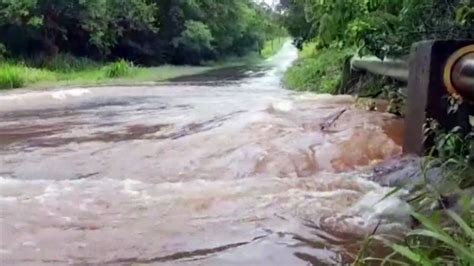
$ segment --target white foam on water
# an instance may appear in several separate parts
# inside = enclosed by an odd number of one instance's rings
[[[81,97],[92,92],[88,89],[82,89],[78,88],[76,89],[72,89],[53,91],[30,92],[15,94],[0,95],[0,101],[23,100],[30,100],[40,98],[48,97],[59,100],[63,100],[69,97]]]
[[[13,253],[9,250],[3,249],[0,249],[0,254],[8,254]]]
[[[353,96],[349,95],[336,95],[326,94],[324,93],[318,94],[307,92],[305,93],[300,93],[294,96],[295,99],[301,100],[316,101],[320,101],[326,104],[331,104],[346,103],[350,104],[355,103],[356,99]]]
[[[84,234],[90,239],[102,240],[113,226],[113,232],[126,238],[121,245],[127,248],[136,246],[134,232],[139,231],[148,236],[158,238],[171,234],[179,236],[185,233],[192,239],[206,237],[206,233],[214,230],[221,231],[223,238],[228,229],[227,225],[236,225],[236,229],[252,225],[258,220],[261,227],[272,229],[274,214],[283,215],[293,221],[317,220],[327,216],[325,221],[329,229],[365,234],[373,229],[380,219],[385,219],[383,226],[402,225],[409,212],[400,199],[403,192],[397,193],[383,201],[380,200],[391,190],[363,178],[361,174],[332,174],[328,173],[308,178],[285,179],[268,177],[224,180],[205,180],[201,179],[179,182],[149,183],[132,179],[119,180],[109,178],[54,181],[56,180],[18,180],[0,177],[0,198],[3,196],[9,200],[0,200],[0,207],[10,214],[1,223],[22,226],[22,231],[40,232],[30,234],[31,240],[40,240],[42,249],[45,244],[42,232],[48,234],[48,230],[54,230],[56,238],[64,242],[75,241],[70,234],[79,228],[94,228]],[[11,230],[9,238],[16,239],[15,232]],[[17,240],[17,245],[21,245],[29,239]],[[290,226],[281,230],[292,230]],[[9,199],[17,197],[17,202]],[[396,210],[396,215],[388,216]],[[211,229],[219,226],[224,229]],[[220,237],[216,232],[216,240]]]
[[[9,202],[9,203],[13,202],[17,202],[19,200],[15,197],[12,197],[9,196],[5,197],[0,197],[0,201]]]
[[[168,206],[174,214],[180,209],[184,213],[193,211],[191,205],[197,202],[204,202],[210,206],[230,206],[236,209],[242,208],[249,212],[258,213],[268,208],[276,212],[282,211],[287,212],[297,208],[302,214],[301,218],[318,220],[321,216],[321,212],[335,217],[339,215],[348,215],[354,218],[349,223],[358,223],[363,220],[366,225],[376,224],[380,220],[405,224],[409,222],[410,206],[400,198],[408,192],[402,190],[384,199],[391,189],[382,187],[378,184],[368,180],[362,175],[358,173],[337,174],[321,173],[314,177],[301,179],[264,177],[227,180],[208,180],[198,179],[181,182],[148,183],[132,179],[119,180],[107,178],[99,179],[64,180],[60,181],[50,180],[21,180],[10,178],[0,177],[0,205],[5,206],[12,206],[21,203],[30,204],[31,200],[47,208],[63,206],[59,209],[75,207],[80,211],[92,211],[97,205],[96,201],[109,204],[120,202],[129,208],[133,206],[162,208]],[[249,200],[258,203],[254,209],[245,206]],[[53,214],[71,216],[69,213],[56,212]],[[227,215],[227,211],[222,209],[222,215]],[[218,214],[221,209],[213,209]]]
[[[279,101],[272,104],[272,106],[273,110],[283,112],[290,112],[294,107],[294,103],[291,101]]]
[[[33,184],[43,184],[46,182],[48,182],[48,180],[23,180],[11,178],[10,177],[0,176],[0,188],[6,187],[4,188],[9,188],[9,186],[14,186],[28,183]]]
[[[122,193],[130,195],[135,196],[139,195],[140,193],[138,190],[134,189],[134,186],[142,184],[142,182],[134,180],[129,179],[125,179],[127,180],[122,181],[123,185],[124,189],[123,187]]]
[[[63,100],[69,97],[80,97],[84,95],[92,93],[91,92],[91,91],[87,89],[71,89],[69,90],[62,90],[53,92],[51,95],[54,99]]]
[[[147,191],[145,190],[146,186],[146,184],[137,180],[127,179],[121,182],[122,186],[123,184],[123,189],[120,191],[124,194],[132,198],[137,201],[141,202],[147,205],[151,204],[153,201],[157,199],[157,197],[153,197],[149,195]]]
[[[52,91],[39,91],[19,93],[12,93],[0,94],[0,111],[8,111],[10,112],[16,110],[27,110],[33,108],[38,109],[47,108],[51,108],[55,106],[61,106],[69,103],[74,99],[81,99],[86,96],[92,93],[90,89],[84,89],[78,88],[76,89],[69,89]]]
[[[375,221],[382,220],[395,221],[403,223],[409,223],[409,215],[412,210],[410,205],[401,199],[401,196],[405,195],[409,192],[405,190],[401,190],[387,197],[392,192],[392,188],[380,188],[368,192],[351,208],[350,212],[358,215],[367,221]]]

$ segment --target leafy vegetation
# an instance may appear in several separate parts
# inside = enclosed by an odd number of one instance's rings
[[[203,61],[220,59],[232,55],[241,56],[253,51],[259,51],[266,40],[272,39],[283,32],[282,28],[275,23],[277,15],[265,4],[257,4],[251,0],[232,1],[222,0],[75,0],[68,1],[50,0],[45,1],[33,0],[0,0],[0,55],[35,63],[35,67],[51,66],[55,71],[56,61],[71,61],[69,56],[94,59],[99,61],[123,59],[139,65],[157,65],[165,63],[182,64],[199,64]]]
[[[337,93],[342,81],[342,74],[344,62],[349,58],[352,53],[352,49],[342,49],[334,48],[319,50],[320,51],[314,50],[314,43],[310,43],[305,45],[301,54],[300,59],[285,75],[284,81],[286,86],[293,89],[303,91],[313,91],[323,93],[328,93],[335,94]]]
[[[120,60],[120,61],[113,63],[106,67],[105,72],[107,77],[110,78],[114,78],[123,77],[129,74],[130,74],[132,67],[130,63],[124,60]]]
[[[0,89],[6,89],[19,88],[24,86],[28,84],[35,83],[41,81],[50,82],[56,80],[56,76],[53,72],[46,70],[37,69],[25,66],[25,65],[9,63],[0,63]]]
[[[285,37],[277,37],[277,38],[266,41],[263,48],[261,52],[262,57],[265,58],[269,58],[274,55],[279,51],[280,51],[283,46],[288,39]]]
[[[205,69],[211,69],[229,58],[257,55],[264,47],[266,42],[285,35],[285,30],[277,22],[279,15],[264,3],[259,4],[252,0],[233,1],[219,0],[75,0],[68,1],[51,0],[0,0],[0,60],[6,60],[11,63],[0,68],[1,88],[11,88],[40,83],[47,83],[55,80],[61,84],[65,82],[74,84],[81,81],[88,83],[115,78],[131,78],[131,72],[143,78],[147,77],[160,80],[165,76],[174,77],[181,75],[200,73]],[[165,74],[156,73],[158,68],[147,70],[141,67],[167,65],[207,65],[199,68],[191,67],[164,68]],[[28,78],[34,71],[35,78]],[[181,69],[183,73],[175,73]]]
[[[280,7],[288,12],[284,21],[290,34],[297,38],[301,38],[305,41],[316,40],[319,48],[334,45],[342,47],[356,46],[360,52],[376,55],[382,58],[388,55],[408,54],[412,43],[424,39],[433,39],[474,38],[474,33],[472,29],[474,25],[474,1],[470,0],[443,1],[421,0],[417,1],[395,0],[312,0],[308,1],[302,0],[282,0]]]
[[[213,41],[213,37],[211,32],[208,26],[202,22],[190,20],[185,22],[185,29],[178,38],[174,39],[174,45],[179,49],[184,51],[183,54],[190,55],[192,56],[191,59],[188,59],[191,63],[198,64],[200,63],[200,59],[208,57],[213,51],[211,43]]]
[[[425,168],[439,167],[442,171],[444,178],[456,185],[456,187],[461,189],[474,187],[474,131],[468,134],[464,134],[457,132],[457,128],[447,133],[439,129],[435,121],[430,121],[431,126],[427,130],[426,134],[428,138],[433,137],[435,145],[429,155],[430,160],[429,161]]]
[[[78,58],[65,55],[63,60],[55,60],[54,63],[46,68],[38,68],[27,66],[29,64],[12,62],[6,63],[0,63],[0,89],[9,89],[17,87],[31,87],[72,86],[89,85],[108,84],[115,85],[134,84],[144,82],[159,82],[184,76],[195,75],[220,68],[233,67],[256,63],[259,59],[256,54],[250,54],[244,57],[229,57],[224,60],[206,62],[203,66],[177,65],[165,65],[154,67],[144,67],[133,65],[129,62],[122,60],[112,63],[105,64],[92,61],[86,58]],[[12,70],[22,82],[16,86],[12,86],[10,79]]]
[[[357,265],[417,265],[424,266],[447,265],[460,265],[464,266],[473,265],[474,261],[474,235],[473,216],[468,207],[470,203],[466,202],[465,211],[462,216],[451,210],[438,210],[428,216],[415,212],[411,215],[421,224],[418,228],[411,231],[401,240],[394,240],[388,237],[374,234],[365,241],[367,243],[354,264]],[[377,244],[378,242],[389,247],[394,251],[383,258],[376,257],[376,254],[372,254],[368,248],[372,244]]]
[[[441,1],[425,0],[414,1],[400,0],[282,0],[279,7],[285,15],[282,20],[288,31],[295,39],[295,43],[299,48],[303,48],[303,43],[314,43],[313,60],[306,60],[307,64],[316,64],[320,53],[324,54],[326,49],[332,50],[337,49],[341,50],[352,49],[363,55],[374,55],[382,59],[388,56],[394,56],[407,55],[413,42],[425,39],[458,39],[474,37],[474,1],[470,0]],[[289,86],[296,89],[309,88],[314,89],[317,84],[294,84],[290,82]],[[300,62],[292,72],[301,72],[300,76],[304,76],[304,67],[300,66],[305,63]],[[343,69],[344,61],[334,61],[339,65],[339,69]],[[315,91],[326,91],[328,90],[319,88]],[[315,81],[314,77],[307,82]],[[327,67],[333,67],[331,62]],[[319,65],[326,62],[318,62]],[[322,77],[326,73],[320,73]],[[340,78],[336,74],[335,79]]]
[[[24,85],[25,81],[25,77],[23,76],[21,71],[19,68],[9,65],[4,65],[0,67],[0,89],[11,88],[18,88]]]

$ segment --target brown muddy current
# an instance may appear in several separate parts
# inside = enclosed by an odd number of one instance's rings
[[[258,67],[236,69],[189,78],[163,85],[55,89],[5,92],[0,95],[0,265],[333,265],[351,262],[365,237],[379,224],[379,232],[398,232],[407,225],[409,209],[396,196],[380,201],[391,188],[384,188],[366,178],[375,164],[400,155],[403,123],[387,113],[364,110],[349,96],[334,96],[292,92],[281,88],[280,81],[285,70],[297,58],[297,51],[288,43],[277,55]]]

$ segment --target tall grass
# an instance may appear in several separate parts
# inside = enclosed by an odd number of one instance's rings
[[[308,43],[301,52],[299,61],[287,71],[284,80],[286,86],[291,89],[302,91],[311,91],[323,93],[329,93],[333,94],[337,93],[339,87],[342,81],[342,74],[345,62],[348,56],[352,55],[353,50],[349,49],[342,50],[335,48],[330,48],[319,50],[314,50],[314,45]]]
[[[50,71],[32,68],[21,64],[7,63],[2,63],[0,66],[0,89],[6,89],[19,88],[24,86],[28,84],[34,83],[40,81],[54,81],[57,79],[55,74]]]
[[[261,59],[258,54],[254,54],[244,57],[226,58],[226,60],[215,62],[209,62],[204,66],[176,66],[166,65],[154,67],[136,67],[131,63],[123,60],[113,63],[106,64],[92,61],[86,58],[76,58],[67,54],[60,54],[57,56],[49,59],[41,58],[25,59],[25,63],[13,60],[6,62],[0,62],[0,89],[10,89],[28,86],[36,86],[40,87],[51,86],[73,86],[107,84],[133,84],[138,82],[163,81],[179,77],[200,74],[211,70],[228,67],[233,67],[256,63]]]
[[[366,240],[367,243],[354,264],[359,265],[418,265],[423,266],[452,265],[469,266],[474,265],[474,236],[473,215],[471,202],[464,207],[463,216],[451,210],[439,210],[434,212],[430,215],[423,215],[417,212],[411,214],[420,224],[418,227],[408,232],[404,239],[400,241],[395,241],[387,236],[373,235]],[[373,242],[385,245],[393,250],[393,252],[382,258],[373,256],[368,249]],[[472,197],[464,200],[472,201]]]
[[[105,73],[106,77],[111,78],[125,77],[125,76],[129,75],[132,69],[132,65],[128,62],[122,59],[122,60],[116,62],[111,64],[105,68]]]
[[[70,54],[66,53],[60,53],[52,57],[36,56],[36,57],[24,59],[28,66],[36,68],[45,69],[60,73],[67,73],[88,70],[92,69],[96,69],[100,67],[100,63],[88,58],[84,57],[76,57]]]
[[[0,89],[6,89],[17,88],[22,87],[25,83],[25,77],[23,73],[20,69],[20,68],[15,66],[9,65],[1,65],[0,68]]]
[[[128,76],[132,70],[131,64],[123,60],[108,65],[103,67],[97,64],[92,64],[85,59],[72,59],[68,56],[63,56],[53,60],[48,68],[55,69],[54,71],[43,68],[38,68],[30,67],[22,63],[12,62],[6,62],[0,63],[0,89],[11,89],[29,86],[34,84],[39,85],[49,85],[53,83],[68,85],[73,84],[85,85],[94,84],[112,79]],[[32,64],[30,60],[28,64]]]

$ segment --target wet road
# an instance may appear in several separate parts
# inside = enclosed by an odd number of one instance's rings
[[[0,94],[0,220],[1,231],[0,258],[5,265],[25,264],[38,265],[90,264],[133,265],[327,265],[351,260],[360,245],[360,240],[381,222],[380,231],[400,231],[408,221],[408,208],[395,196],[379,202],[389,190],[365,179],[374,164],[400,155],[403,123],[389,114],[369,111],[359,108],[352,97],[296,93],[282,89],[280,83],[283,73],[297,57],[297,50],[288,43],[277,55],[258,67],[229,70],[180,80],[166,85],[125,87],[75,88],[57,90],[11,92]]]

